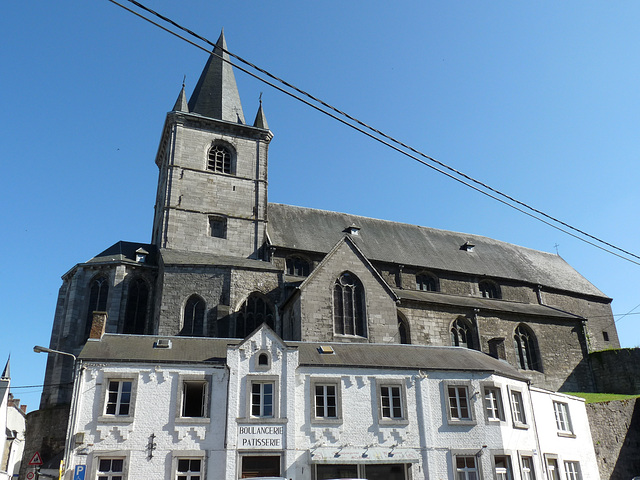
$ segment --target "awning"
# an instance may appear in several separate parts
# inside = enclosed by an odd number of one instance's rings
[[[312,464],[344,464],[367,463],[416,463],[420,461],[419,451],[410,448],[374,447],[321,447],[309,451]]]

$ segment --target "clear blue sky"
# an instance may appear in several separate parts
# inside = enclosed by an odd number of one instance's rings
[[[214,41],[224,26],[229,49],[386,132],[447,163],[576,226],[640,254],[637,210],[640,203],[637,168],[640,151],[640,2],[525,2],[497,1],[347,2],[156,0],[147,4]],[[6,2],[0,22],[0,90],[5,114],[0,117],[3,162],[0,180],[3,270],[0,298],[2,326],[0,362],[12,353],[12,387],[42,384],[45,356],[31,351],[33,344],[48,345],[61,275],[119,240],[149,242],[157,177],[154,159],[165,115],[172,108],[185,74],[189,95],[208,56],[203,52],[142,21],[105,0],[59,1]],[[623,346],[640,346],[640,267],[605,253],[492,201],[378,144],[241,73],[236,73],[246,118],[253,121],[261,92],[273,139],[270,152],[268,200],[483,235],[560,255],[612,299],[614,314],[634,312],[616,322]],[[32,409],[37,408],[39,388],[13,390]]]

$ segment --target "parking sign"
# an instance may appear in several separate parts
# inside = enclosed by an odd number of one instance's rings
[[[85,478],[86,469],[86,465],[76,465],[74,471],[74,475],[73,480],[84,480]]]

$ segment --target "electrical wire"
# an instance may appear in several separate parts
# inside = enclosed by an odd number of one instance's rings
[[[127,1],[213,47],[218,48],[233,58],[306,97],[355,123],[355,125],[317,106],[234,63],[220,55],[203,47],[192,41],[113,0],[109,1],[196,47],[216,56],[241,71],[321,112],[420,163],[499,202],[531,217],[547,225],[586,243],[637,265],[640,263],[568,231],[550,222],[554,222],[613,249],[640,260],[640,256],[586,232],[527,204],[480,181],[398,140],[342,111],[235,54],[217,45],[213,42],[134,0]],[[426,162],[422,158],[426,159],[467,180],[466,181]],[[494,194],[485,191],[471,184],[472,183],[488,190]],[[398,147],[405,148],[416,155],[409,153]],[[518,207],[508,202],[513,202],[524,208]],[[522,209],[523,208],[532,211],[535,215]],[[507,201],[497,197],[506,197]],[[384,138],[379,138],[374,135],[379,135]]]

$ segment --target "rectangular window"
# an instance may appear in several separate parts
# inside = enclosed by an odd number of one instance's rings
[[[555,458],[547,458],[547,474],[548,480],[560,480],[559,476],[557,459]]]
[[[97,480],[124,480],[124,458],[99,458],[98,464],[97,475]]]
[[[469,405],[468,390],[466,386],[449,386],[448,389],[449,414],[451,419],[464,420],[471,420],[471,417]]]
[[[504,415],[502,403],[501,392],[499,388],[495,387],[485,387],[484,392],[484,402],[487,419],[492,420],[504,420]]]
[[[566,480],[581,480],[581,476],[580,472],[579,463],[575,461],[564,461],[565,468]]]
[[[512,480],[512,476],[511,465],[509,456],[494,456],[495,476],[496,480]]]
[[[334,419],[338,417],[337,408],[337,389],[335,384],[315,384],[315,418],[332,418]]]
[[[198,458],[178,458],[177,463],[175,480],[200,480],[204,478],[202,475],[202,459]]]
[[[396,419],[400,419],[404,418],[402,400],[401,386],[380,386],[380,408],[382,418]]]
[[[532,457],[528,456],[521,456],[522,474],[522,480],[535,480],[535,474]]]
[[[475,456],[455,456],[455,470],[456,474],[455,476],[456,480],[478,480],[479,476],[478,474],[478,470]]]
[[[108,383],[107,399],[105,409],[105,415],[128,416],[130,412],[132,388],[132,381],[128,380],[110,380]]]
[[[251,415],[255,417],[274,417],[274,382],[254,382],[251,383]]]
[[[210,236],[213,237],[226,239],[227,235],[227,220],[225,217],[217,216],[210,216],[209,218]]]
[[[207,405],[208,383],[203,380],[199,380],[195,381],[183,381],[181,417],[206,417],[207,415],[206,409]]]
[[[553,403],[554,409],[557,428],[560,434],[561,433],[573,434],[568,408],[568,404],[554,401]]]
[[[523,399],[521,392],[517,391],[510,391],[511,399],[511,403],[513,419],[514,425],[526,425],[526,417],[524,408]]]

